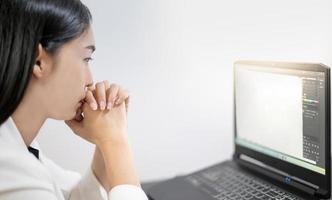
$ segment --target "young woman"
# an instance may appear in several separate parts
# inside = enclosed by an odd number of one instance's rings
[[[138,178],[133,165],[132,156],[127,137],[126,118],[128,103],[128,94],[120,86],[103,81],[94,85],[89,67],[91,55],[95,49],[93,33],[91,29],[91,16],[89,10],[78,0],[0,0],[0,196],[1,200],[39,199],[48,200],[61,200],[65,199],[78,200],[99,200],[103,199],[120,200],[146,200],[147,198],[140,186]],[[81,177],[77,173],[64,170],[49,159],[40,151],[38,144],[35,140],[39,130],[48,118],[65,121],[75,134],[96,145],[94,156],[91,166],[85,176]]]

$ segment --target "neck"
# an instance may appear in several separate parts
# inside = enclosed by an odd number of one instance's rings
[[[37,102],[32,100],[37,98],[29,98],[28,96],[24,98],[23,99],[15,111],[11,116],[23,139],[26,146],[30,146],[30,145],[37,135],[40,129],[47,118],[44,114],[40,113],[43,109],[41,109]]]

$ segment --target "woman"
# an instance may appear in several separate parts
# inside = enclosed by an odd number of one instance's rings
[[[89,68],[89,62],[94,49],[94,39],[91,27],[91,16],[89,10],[78,0],[0,0],[0,154],[0,200],[39,199],[47,200],[76,199],[98,200],[102,199],[121,200],[134,199],[139,200],[148,199],[140,187],[138,178],[133,166],[132,157],[126,133],[126,114],[128,102],[128,94],[120,86],[103,81],[94,85]],[[63,170],[42,153],[35,139],[44,122],[48,118],[64,120],[75,134],[96,145],[95,151],[91,167],[83,178],[74,172]]]

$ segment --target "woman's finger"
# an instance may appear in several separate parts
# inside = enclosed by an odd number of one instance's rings
[[[129,102],[130,96],[128,96],[125,100],[126,113],[128,110],[129,106]]]
[[[103,81],[105,86],[105,90],[109,89],[110,88],[110,84],[108,80],[105,80]]]
[[[128,91],[124,90],[121,88],[119,88],[118,95],[117,95],[118,97],[116,101],[115,100],[115,104],[116,106],[122,104],[129,96],[129,95]]]
[[[105,86],[104,82],[100,82],[96,84],[96,91],[95,89],[96,97],[97,101],[101,110],[104,110],[106,106],[106,95]]]
[[[111,108],[110,104],[109,106],[108,98],[109,94],[110,84],[108,80],[104,80],[103,82],[104,82],[106,93],[106,108],[104,108],[110,110]]]
[[[92,110],[96,110],[98,109],[98,105],[94,96],[92,92],[93,91],[88,90],[86,93],[85,102],[90,106]]]
[[[90,85],[86,87],[86,91],[91,91],[94,97],[95,95],[95,86],[93,83],[91,84]]]
[[[124,102],[125,103],[126,113],[128,113],[129,101],[129,92],[126,90],[122,90],[124,89],[120,88],[118,94],[118,99],[116,101],[115,106],[121,105]]]
[[[107,109],[110,110],[114,105],[115,98],[117,97],[117,94],[119,90],[119,86],[115,84],[111,84],[109,88],[108,88],[106,92],[107,96]]]
[[[87,84],[86,91],[91,90],[89,91],[94,91],[95,89],[95,85],[92,83],[88,85]]]

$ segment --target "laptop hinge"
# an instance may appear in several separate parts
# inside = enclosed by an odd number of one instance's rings
[[[319,186],[316,185],[299,178],[288,174],[285,172],[270,166],[264,163],[246,155],[241,154],[238,158],[237,160],[240,164],[245,166],[252,170],[271,178],[278,181],[291,186],[308,194],[314,196],[320,190]]]

